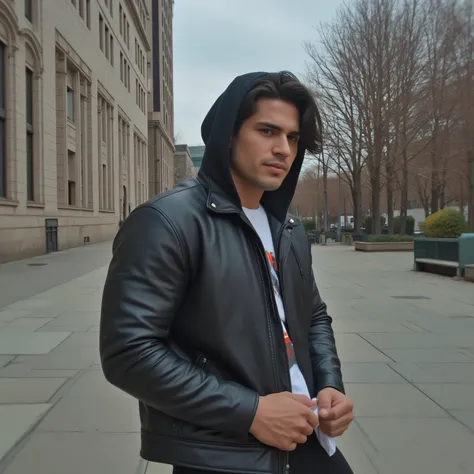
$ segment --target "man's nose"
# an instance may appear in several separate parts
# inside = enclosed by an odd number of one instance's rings
[[[283,137],[279,138],[275,145],[274,150],[275,154],[281,156],[285,158],[289,156],[291,152],[291,150],[289,142],[287,137]]]

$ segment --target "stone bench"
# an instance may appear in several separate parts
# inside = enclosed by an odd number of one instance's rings
[[[466,233],[457,238],[427,238],[423,237],[414,239],[414,269],[417,271],[430,271],[436,273],[461,277],[465,277],[465,271],[468,266],[474,266],[474,233]]]
[[[466,265],[465,266],[465,278],[470,281],[473,281],[474,283],[474,264],[468,264]]]

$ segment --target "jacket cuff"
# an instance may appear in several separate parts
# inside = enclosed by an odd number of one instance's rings
[[[343,383],[342,378],[334,374],[329,373],[325,373],[321,374],[319,373],[315,383],[316,395],[324,388],[333,388],[344,394],[345,394],[345,388]]]

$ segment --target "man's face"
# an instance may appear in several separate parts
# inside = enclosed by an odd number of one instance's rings
[[[287,175],[296,157],[299,137],[299,115],[298,110],[293,104],[277,99],[261,99],[257,102],[256,111],[251,117],[244,121],[237,136],[233,138],[232,159],[232,169],[234,178],[246,187],[266,191],[270,191],[278,189]]]

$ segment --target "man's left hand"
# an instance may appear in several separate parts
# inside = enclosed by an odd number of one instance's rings
[[[319,425],[320,430],[327,435],[333,437],[341,436],[348,428],[354,418],[353,411],[353,402],[345,395],[341,392],[333,388],[328,387],[323,389],[318,393],[317,398]]]

